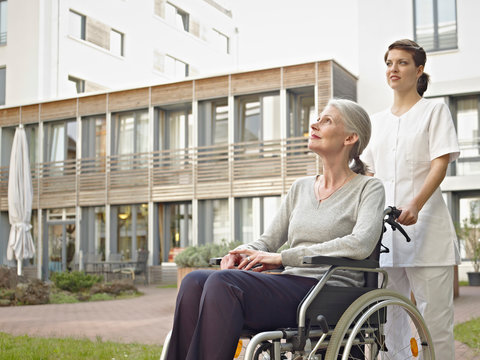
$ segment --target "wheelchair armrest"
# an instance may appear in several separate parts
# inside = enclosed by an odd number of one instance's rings
[[[347,258],[340,258],[317,255],[315,256],[305,256],[303,259],[303,264],[326,265],[343,266],[347,267],[366,268],[379,268],[379,262],[375,260],[369,259],[359,260],[355,260]]]
[[[223,257],[216,257],[214,258],[210,258],[209,261],[209,265],[220,265],[222,258]]]

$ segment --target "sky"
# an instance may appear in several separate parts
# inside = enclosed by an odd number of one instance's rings
[[[294,64],[325,59],[335,59],[352,72],[357,72],[356,34],[351,30],[356,28],[358,23],[355,10],[356,1],[348,0],[230,0],[229,4],[239,29],[239,43],[238,52],[239,70]],[[331,16],[322,12],[326,3],[335,14],[342,14],[341,18]]]

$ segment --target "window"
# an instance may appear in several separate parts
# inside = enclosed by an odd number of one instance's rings
[[[112,225],[116,224],[116,243],[111,244],[111,253],[120,253],[123,255],[123,259],[128,260],[134,259],[138,250],[147,250],[148,226],[148,204],[141,204],[139,205],[134,205],[112,206],[112,214],[116,217],[115,221],[112,221]]]
[[[315,111],[314,90],[313,89],[290,90],[288,93],[288,104],[287,137],[308,137],[310,130],[310,125],[316,121]]]
[[[228,106],[227,99],[212,102],[208,101],[199,103],[199,146],[205,146],[223,144],[228,143]]]
[[[172,25],[181,30],[188,32],[189,30],[189,14],[172,4],[167,1],[165,9],[165,19]]]
[[[6,67],[0,67],[0,105],[5,105],[6,95]]]
[[[480,96],[472,96],[468,97],[460,98],[456,100],[456,112],[457,134],[461,151],[460,156],[456,163],[456,175],[462,176],[465,175],[475,175],[480,174],[480,134],[479,130],[480,126],[480,116],[479,112],[480,100]]]
[[[159,223],[159,233],[161,237],[161,245],[162,261],[167,262],[173,262],[175,252],[182,248],[188,247],[193,245],[192,230],[192,204],[189,202],[183,202],[181,203],[167,203],[158,205]]]
[[[216,49],[223,53],[229,54],[230,52],[230,41],[229,37],[219,31],[215,29],[212,29],[213,34],[212,39],[212,43]]]
[[[70,165],[68,166],[75,168],[76,150],[77,135],[76,130],[76,120],[68,120],[66,121],[61,121],[47,122],[44,127],[45,131],[45,162],[62,162],[69,161]],[[51,172],[63,170],[58,164],[52,164]]]
[[[6,44],[7,40],[7,1],[5,0],[0,0],[0,45],[2,45]]]
[[[112,123],[114,127],[113,137],[113,146],[112,153],[118,155],[140,153],[148,151],[148,111],[144,110],[113,114]]]
[[[456,0],[414,0],[414,26],[415,40],[427,51],[434,51],[452,49],[457,48],[457,35],[456,12]]]
[[[262,95],[239,97],[237,104],[238,118],[236,140],[240,142],[253,141],[271,140],[280,138],[280,127],[278,121],[280,117],[280,109],[279,94],[273,95]]]
[[[188,76],[189,72],[189,68],[188,64],[166,54],[165,59],[165,74],[173,78],[183,78]]]
[[[68,76],[68,81],[70,82],[72,90],[73,93],[77,93],[77,94],[86,92],[85,91],[85,80],[80,79],[72,76]]]
[[[85,35],[86,33],[85,29],[86,29],[85,23],[86,25],[86,18],[85,16],[71,10],[70,9],[69,16],[69,33],[70,35],[79,39],[85,40],[86,39]]]
[[[124,34],[120,32],[113,29],[111,29],[110,32],[110,51],[114,54],[119,56],[123,56],[124,54],[124,43],[123,45],[124,39]]]
[[[264,233],[270,225],[281,204],[281,198],[276,196],[272,197],[236,198],[235,200],[235,240],[245,243],[258,239],[260,235]]]
[[[230,232],[230,228],[228,204],[228,199],[215,199],[213,200],[203,200],[199,201],[198,242],[200,244],[213,243],[220,244],[223,242],[228,242]]]

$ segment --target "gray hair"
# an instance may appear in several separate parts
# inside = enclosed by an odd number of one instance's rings
[[[367,169],[364,163],[360,160],[360,156],[368,144],[371,136],[371,122],[368,113],[359,105],[354,101],[343,99],[329,99],[327,106],[333,106],[340,112],[346,131],[357,134],[358,136],[358,140],[351,149],[348,160],[353,161],[352,170],[357,173],[364,174],[366,173]]]

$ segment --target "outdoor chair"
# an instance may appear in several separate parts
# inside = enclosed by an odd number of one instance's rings
[[[149,251],[145,250],[139,250],[136,256],[136,260],[130,263],[126,266],[113,270],[114,273],[129,274],[134,282],[136,275],[144,275],[144,284],[147,285],[148,283],[148,274],[147,263],[148,259]]]

